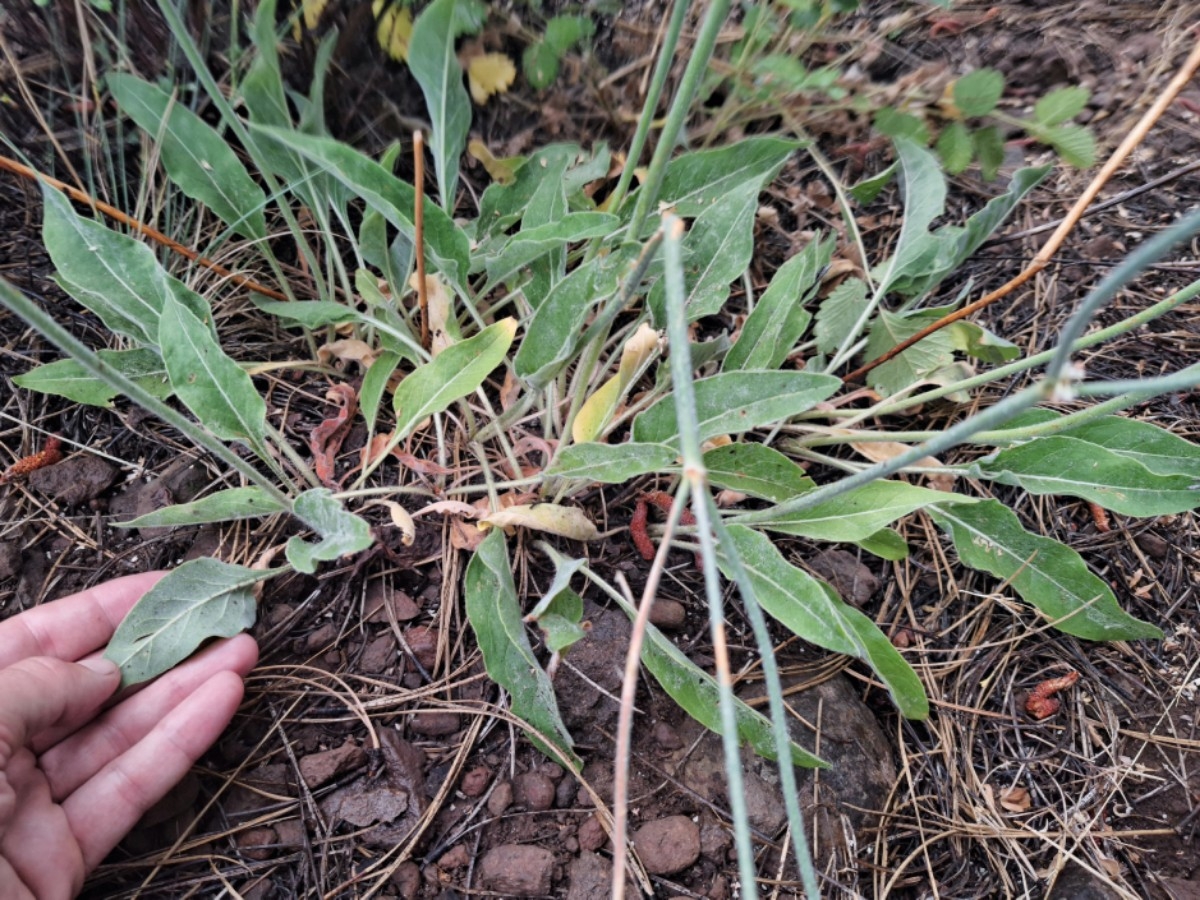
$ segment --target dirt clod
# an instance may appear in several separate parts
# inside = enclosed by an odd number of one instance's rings
[[[633,835],[633,844],[647,871],[652,874],[667,875],[679,872],[695,863],[700,855],[700,829],[688,816],[676,815],[649,822],[638,829]]]
[[[829,582],[846,601],[857,607],[862,607],[869,602],[878,590],[880,583],[878,578],[853,554],[843,550],[833,549],[826,549],[807,560],[808,566],[819,576]]]
[[[484,766],[476,766],[463,774],[460,784],[460,789],[465,796],[471,798],[477,797],[483,794],[491,780],[492,776],[491,770]]]
[[[555,859],[552,852],[542,847],[516,844],[505,844],[488,851],[480,862],[478,871],[480,883],[489,890],[520,896],[544,895],[550,892]]]
[[[577,837],[580,848],[585,851],[592,851],[599,850],[608,841],[608,836],[599,820],[593,815],[585,819],[578,828]]]
[[[57,501],[66,507],[74,507],[96,498],[110,486],[118,475],[118,468],[105,460],[87,453],[69,458],[55,465],[36,470],[28,475],[28,483],[31,489]]]
[[[390,881],[402,900],[416,900],[421,884],[421,874],[418,865],[411,861],[406,861],[398,866],[390,877]]]
[[[494,818],[502,815],[511,805],[513,801],[513,787],[511,782],[505,781],[497,785],[488,799],[487,806],[489,812]]]
[[[262,861],[271,858],[275,852],[274,846],[277,842],[277,835],[272,827],[256,827],[240,833],[235,840],[240,850],[247,858],[258,861]]]
[[[309,754],[299,759],[299,769],[306,785],[312,790],[340,776],[363,766],[366,761],[366,752],[351,740],[340,746],[326,751]]]
[[[460,727],[460,717],[457,713],[443,712],[423,712],[413,715],[409,721],[410,728],[414,733],[429,737],[444,736],[456,733]]]
[[[555,784],[549,777],[540,773],[525,773],[515,777],[513,784],[513,790],[514,802],[519,806],[530,811],[544,811],[552,808],[555,798]]]

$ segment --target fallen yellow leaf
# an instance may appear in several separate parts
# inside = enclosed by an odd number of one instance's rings
[[[580,509],[549,503],[537,503],[512,506],[481,519],[477,526],[481,531],[492,527],[509,528],[518,526],[546,532],[581,541],[595,540],[599,534],[595,526]]]
[[[496,157],[484,143],[477,139],[471,139],[468,144],[467,150],[470,155],[481,163],[491,178],[496,182],[503,185],[511,183],[515,178],[516,169],[523,160],[520,156],[500,158]]]
[[[389,3],[385,0],[374,0],[372,9],[377,21],[376,37],[381,48],[394,60],[403,62],[407,60],[409,46],[413,29],[413,17],[410,9],[395,2]]]
[[[494,94],[506,92],[515,79],[516,69],[510,58],[501,53],[487,53],[470,58],[467,67],[469,87],[472,98],[477,105],[482,105]]]

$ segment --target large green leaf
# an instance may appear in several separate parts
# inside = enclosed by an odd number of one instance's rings
[[[408,66],[423,92],[432,128],[430,143],[434,158],[441,205],[448,212],[453,210],[460,157],[465,147],[471,120],[470,100],[463,82],[463,72],[455,50],[456,37],[464,33],[476,33],[482,25],[486,7],[475,0],[435,0],[416,19],[409,45]]]
[[[347,511],[328,489],[318,488],[304,492],[294,500],[292,513],[318,534],[319,542],[310,543],[297,536],[290,538],[285,547],[286,558],[299,572],[314,574],[318,562],[332,560],[367,549],[374,540],[369,524],[358,516]]]
[[[251,125],[253,132],[269,135],[285,146],[313,162],[352,191],[410,239],[415,239],[414,213],[415,191],[413,187],[397,178],[378,163],[347,145],[332,139],[267,126]],[[469,268],[469,241],[466,235],[444,211],[431,204],[424,207],[424,238],[431,261],[452,283],[460,284]]]
[[[678,455],[678,450],[665,444],[651,443],[627,443],[612,445],[589,442],[564,448],[546,472],[547,477],[580,478],[603,483],[620,484],[640,475],[662,471],[673,465]]]
[[[816,373],[768,371],[741,371],[715,375],[694,381],[698,432],[700,441],[722,434],[734,434],[781,422],[808,409],[830,396],[842,386],[839,378]],[[634,441],[673,444],[678,441],[679,430],[673,396],[667,395],[636,417],[633,428]]]
[[[472,338],[450,345],[430,362],[418,368],[404,379],[394,393],[393,404],[396,415],[396,439],[406,437],[416,425],[426,418],[444,410],[452,403],[471,393],[479,387],[490,372],[502,362],[515,334],[516,320],[507,318],[489,326]]]
[[[277,501],[257,485],[219,491],[199,500],[158,509],[128,521],[112,523],[117,527],[134,528],[186,526],[262,517],[288,511],[287,507]]]
[[[928,509],[932,518],[953,540],[961,561],[967,566],[984,571],[1010,584],[1024,600],[1038,609],[1062,631],[1085,639],[1100,640],[1156,639],[1163,637],[1160,629],[1130,616],[1121,609],[1108,585],[1089,571],[1081,557],[1073,550],[1051,539],[1024,531],[1014,513],[998,501],[989,500],[969,505],[949,504]]]
[[[954,336],[945,328],[924,338],[892,359],[872,370],[868,376],[871,386],[883,396],[889,396],[923,380],[928,374],[953,361]],[[871,361],[931,324],[927,315],[904,315],[881,310],[871,325],[864,356]]]
[[[98,316],[109,329],[145,345],[157,346],[158,320],[167,291],[164,271],[149,248],[130,237],[113,231],[98,222],[77,216],[65,195],[43,184],[44,213],[43,220],[43,241],[58,272],[60,282],[75,299]]]
[[[927,241],[929,226],[943,212],[946,194],[946,181],[934,155],[907,136],[894,138],[900,165],[900,184],[904,205],[904,216],[893,254],[886,268],[879,290],[884,293],[902,276],[919,269],[929,250]]]
[[[480,544],[467,567],[464,585],[467,618],[475,632],[488,675],[510,694],[512,713],[530,726],[529,739],[540,749],[555,759],[567,762],[578,772],[583,764],[573,751],[573,741],[559,713],[553,686],[534,655],[526,633],[502,530],[493,529]],[[552,752],[547,741],[559,752]]]
[[[544,387],[575,357],[589,313],[618,291],[621,267],[616,257],[624,257],[620,254],[613,254],[581,265],[556,284],[538,307],[529,323],[514,360],[514,371],[534,390]]]
[[[919,678],[888,639],[870,619],[841,599],[831,587],[803,570],[787,562],[768,537],[749,528],[734,525],[728,529],[733,545],[753,586],[756,597],[762,608],[802,639],[835,652],[856,657],[868,663],[886,685],[897,707],[908,719],[923,719],[928,717],[928,702]],[[727,578],[733,578],[725,548],[718,559]]]
[[[787,501],[814,488],[815,484],[796,463],[778,451],[757,442],[727,444],[704,453],[704,462],[709,481],[718,487],[743,493],[777,503]]]
[[[1200,506],[1200,490],[1194,474],[1157,474],[1131,456],[1117,453],[1085,440],[1061,435],[1036,438],[998,453],[972,466],[980,476],[1007,484],[1017,485],[1032,493],[1079,497],[1125,515],[1152,516],[1183,512]]]
[[[91,375],[75,359],[64,359],[40,366],[26,373],[13,378],[13,382],[22,388],[65,397],[74,402],[107,408],[112,406],[111,400],[119,393],[107,384]],[[148,347],[130,350],[100,350],[97,354],[101,362],[134,381],[160,399],[165,399],[172,391],[165,367],[158,353]]]
[[[266,238],[266,225],[263,210],[266,200],[263,190],[250,176],[226,140],[200,118],[158,87],[130,74],[112,73],[107,78],[108,86],[121,109],[153,138],[158,140],[162,161],[168,175],[187,196],[204,204],[237,232],[253,240]]]
[[[967,498],[898,481],[879,480],[799,512],[786,514],[761,522],[762,527],[775,531],[831,542],[856,542],[870,539],[881,529],[916,510],[940,503],[967,501]]]
[[[813,239],[808,246],[781,266],[747,318],[739,336],[723,362],[723,371],[742,369],[778,369],[808,327],[812,315],[804,307],[820,285],[820,274],[832,257],[835,241],[832,235],[827,240]]]
[[[697,151],[681,155],[670,162],[665,173],[659,199],[660,203],[673,207],[677,215],[687,218],[698,217],[720,198],[748,184],[755,185],[759,189],[777,173],[787,159],[803,143],[771,137],[756,137],[735,142],[716,150]],[[634,193],[624,205],[631,209],[636,197]]]
[[[203,643],[214,637],[231,637],[252,626],[256,617],[256,601],[251,589],[256,583],[277,574],[269,570],[252,570],[206,557],[184,563],[155,584],[128,613],[116,630],[104,655],[121,667],[123,685],[128,686],[154,678],[185,659]]]
[[[1062,431],[1062,435],[1100,446],[1116,454],[1136,461],[1152,472],[1161,475],[1187,475],[1200,479],[1200,446],[1151,423],[1119,416],[1102,416]],[[1062,415],[1051,410],[1036,409],[1026,423],[1060,419]],[[1019,423],[1010,422],[1008,427],[1014,427]]]
[[[850,339],[855,328],[867,307],[867,285],[861,278],[852,277],[844,280],[825,297],[817,312],[814,334],[819,351],[831,355],[846,341]]]
[[[212,335],[208,326],[172,297],[166,297],[158,326],[158,342],[174,392],[203,425],[222,440],[241,440],[256,448],[261,447],[264,441],[266,406],[246,372],[227,356]]]
[[[719,198],[696,218],[684,240],[684,271],[687,293],[686,308],[689,321],[714,314],[720,310],[730,293],[730,284],[745,273],[753,254],[753,232],[759,187],[757,182],[747,182],[734,188]],[[665,322],[665,282],[660,279],[653,287],[648,298],[648,304],[657,327],[662,327]]]

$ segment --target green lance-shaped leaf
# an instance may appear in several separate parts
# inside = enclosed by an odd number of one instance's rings
[[[821,303],[816,315],[816,326],[814,332],[818,348],[822,353],[831,354],[844,342],[848,340],[867,306],[867,284],[861,279],[852,277],[846,279],[836,286]]]
[[[266,238],[266,226],[263,211],[266,201],[264,191],[250,176],[225,139],[206,123],[160,88],[130,74],[114,73],[107,78],[108,86],[121,109],[152,137],[160,141],[161,158],[170,178],[188,196],[204,204],[237,232],[252,239]]]
[[[246,372],[227,356],[212,335],[208,326],[172,297],[166,297],[158,327],[158,342],[162,349],[163,360],[176,395],[206,428],[223,440],[241,440],[258,450],[264,443],[266,405]]]
[[[316,532],[320,539],[317,543],[307,542],[298,536],[290,538],[285,547],[286,558],[298,571],[310,574],[315,573],[318,562],[333,560],[367,549],[374,541],[370,526],[365,520],[347,511],[328,489],[318,488],[304,492],[295,499],[292,510],[293,514]]]
[[[574,356],[590,312],[600,303],[614,294],[618,288],[617,271],[602,258],[580,266],[556,284],[543,300],[530,320],[520,346],[514,358],[514,371],[536,391],[549,383]]]
[[[66,196],[44,184],[42,190],[44,202],[43,241],[57,270],[60,282],[73,297],[99,317],[106,327],[141,344],[157,346],[158,320],[166,294],[165,273],[149,248],[130,237],[113,231],[96,221],[77,216]]]
[[[898,137],[894,139],[900,163],[900,184],[904,202],[904,218],[893,255],[887,265],[879,290],[883,294],[901,277],[921,268],[929,253],[928,238],[929,226],[944,210],[946,191],[945,178],[933,154],[908,137]]]
[[[821,272],[831,259],[835,241],[831,235],[827,240],[815,239],[800,253],[792,257],[780,268],[746,320],[739,336],[723,362],[723,371],[742,369],[778,369],[809,325],[811,317],[804,304],[817,292]]]
[[[594,212],[565,213],[560,219],[531,229],[523,229],[513,238],[504,241],[500,250],[485,260],[488,281],[480,293],[485,293],[492,288],[510,278],[523,268],[554,251],[561,249],[570,243],[608,235],[616,231],[620,223],[618,217],[609,214]]]
[[[753,585],[756,596],[763,609],[801,638],[829,650],[862,659],[870,665],[887,687],[898,709],[908,718],[923,719],[929,715],[928,702],[919,678],[888,639],[870,619],[843,601],[830,586],[787,562],[767,536],[743,526],[731,526],[729,530],[734,546]],[[724,551],[720,560],[725,577],[732,577]]]
[[[154,678],[184,660],[204,642],[215,637],[231,637],[251,627],[256,619],[256,603],[251,587],[277,573],[227,564],[211,558],[201,558],[184,563],[155,584],[128,613],[117,629],[103,655],[121,667],[123,685],[128,686]]]
[[[118,391],[91,375],[75,359],[64,359],[40,366],[24,374],[12,378],[15,384],[25,389],[61,396],[78,403],[106,408],[110,408]],[[102,362],[121,374],[132,379],[161,400],[172,394],[165,367],[158,353],[148,347],[130,350],[101,350],[96,353]]]
[[[545,753],[555,759],[566,762],[577,772],[582,768],[582,762],[573,751],[573,741],[560,715],[552,684],[535,657],[525,631],[520,605],[513,580],[503,533],[497,529],[490,532],[475,551],[465,573],[465,599],[467,618],[476,634],[488,675],[510,694],[512,713],[530,726],[529,739]],[[546,741],[558,751],[552,751]]]
[[[222,490],[196,501],[169,506],[143,515],[128,521],[114,523],[116,527],[128,528],[169,527],[195,525],[261,517],[288,511],[287,507],[255,485]]]
[[[969,505],[953,504],[929,508],[930,517],[951,537],[962,563],[1004,580],[1027,602],[1039,610],[1063,632],[1091,640],[1159,639],[1163,634],[1158,628],[1134,618],[1122,610],[1108,585],[1088,570],[1079,554],[1059,542],[1025,531],[1014,513],[998,501],[989,500]]]
[[[1180,474],[1200,478],[1200,446],[1151,423],[1120,416],[1101,416],[1062,431],[1062,435],[1093,444],[1140,463],[1152,472],[1162,475]],[[1011,421],[1006,427],[1012,428],[1062,419],[1062,414],[1046,409],[1034,409]]]
[[[561,477],[585,479],[602,483],[619,484],[644,474],[662,471],[673,465],[678,457],[678,449],[667,445],[655,443],[627,443],[612,445],[590,442],[569,446],[561,451],[545,474],[548,477]]]
[[[332,139],[268,126],[251,125],[252,132],[265,134],[314,163],[357,195],[408,238],[415,239],[414,211],[415,191],[413,187],[397,178],[377,162],[345,144]],[[424,208],[424,236],[431,263],[453,283],[460,284],[469,268],[469,241],[466,235],[443,210],[428,203]]]
[[[747,184],[754,184],[757,190],[777,173],[789,156],[804,143],[770,137],[744,139],[721,149],[691,152],[681,155],[670,162],[665,173],[659,199],[660,204],[671,206],[680,217],[694,218],[710,208],[718,199]],[[623,206],[626,211],[631,210],[636,202],[636,193],[629,196]]]
[[[730,293],[730,283],[744,275],[752,257],[754,217],[758,207],[759,184],[751,182],[736,187],[720,198],[696,218],[684,240],[684,270],[687,293],[686,309],[689,322],[720,311]],[[665,281],[660,280],[652,288],[647,301],[655,326],[661,328],[665,322]]]
[[[396,416],[395,439],[403,439],[424,419],[447,408],[454,402],[471,393],[482,384],[488,374],[502,362],[515,335],[516,319],[506,318],[486,328],[477,335],[448,347],[430,362],[420,367],[402,381],[392,398]]]
[[[709,482],[721,488],[736,491],[776,503],[785,502],[813,489],[815,484],[796,463],[778,451],[756,442],[730,444],[710,450],[703,455]]]
[[[434,156],[441,206],[448,211],[453,210],[460,157],[465,147],[471,120],[470,100],[463,82],[463,72],[455,50],[456,37],[464,33],[476,33],[481,26],[486,8],[475,0],[435,0],[417,17],[409,46],[408,65],[423,92],[432,128],[430,144]]]
[[[719,435],[739,433],[780,422],[807,410],[833,394],[842,385],[839,378],[818,373],[765,371],[743,371],[715,375],[694,382],[700,441]],[[674,444],[678,441],[679,430],[673,397],[668,395],[637,416],[633,428],[634,441]]]
[[[871,539],[881,529],[916,510],[941,503],[969,501],[964,497],[897,481],[882,480],[873,482],[835,498],[795,513],[790,513],[761,523],[765,529],[831,542],[857,542]]]
[[[1036,438],[998,453],[992,458],[978,463],[973,467],[980,476],[1007,484],[1017,485],[1032,493],[1079,497],[1124,515],[1151,516],[1183,512],[1200,506],[1200,488],[1193,474],[1157,474],[1132,457],[1119,454],[1087,441],[1062,435]]]

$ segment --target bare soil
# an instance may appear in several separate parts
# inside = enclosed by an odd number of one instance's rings
[[[866,669],[776,635],[797,737],[835,764],[801,782],[826,897],[1200,897],[1197,689],[1200,631],[1196,518],[1191,514],[1099,524],[1080,501],[1001,494],[1031,527],[1077,548],[1130,612],[1164,628],[1165,642],[1090,644],[1052,631],[993,581],[957,567],[933,527],[918,514],[902,527],[914,554],[894,565],[794,540],[780,542],[789,557],[829,579],[892,635],[924,678],[934,711],[926,723],[902,721]],[[590,635],[567,655],[555,679],[561,707],[586,765],[578,778],[545,759],[515,728],[482,668],[458,590],[465,557],[442,528],[424,526],[414,547],[381,547],[347,563],[269,583],[254,632],[263,650],[242,710],[223,739],[90,879],[87,897],[482,897],[608,897],[612,854],[595,805],[610,802],[617,700],[630,623],[600,596],[586,595]],[[106,412],[7,386],[0,396],[0,451],[5,465],[59,434],[69,447],[66,461],[0,488],[0,617],[14,614],[110,577],[209,555],[245,562],[285,536],[255,527],[119,530],[111,522],[193,496],[221,474],[169,429],[122,403]],[[1197,39],[1182,4],[1012,1],[953,8],[883,2],[843,22],[808,51],[894,100],[909,91],[936,98],[953,76],[982,65],[1002,70],[1012,103],[1072,82],[1093,90],[1088,115],[1104,154],[1124,136]],[[631,789],[639,887],[661,897],[740,897],[719,746],[646,679],[639,685]],[[988,326],[1032,353],[1050,347],[1076,299],[1137,243],[1197,203],[1200,84],[1192,84],[1172,107],[1052,264],[1026,288],[984,315]],[[632,131],[664,11],[632,3],[601,21],[593,53],[568,59],[560,83],[540,95],[521,82],[476,114],[475,131],[499,157],[563,140],[624,147]],[[94,150],[78,129],[82,59],[74,16],[27,9],[0,12],[0,130],[37,165],[59,176]],[[420,93],[404,70],[382,58],[360,9],[348,3],[326,13],[341,29],[329,91],[332,129],[369,150],[406,133],[421,114]],[[93,347],[109,339],[57,287],[39,237],[40,201],[33,185],[0,176],[0,274],[50,306]],[[806,157],[798,154],[763,198],[757,286],[815,230],[842,229],[829,190]],[[1021,269],[1090,176],[1060,167],[945,291],[996,286]],[[1094,376],[1120,378],[1171,371],[1196,360],[1200,335],[1194,303],[1081,359]],[[747,754],[743,761],[763,895],[798,895],[774,767]],[[889,162],[862,116],[796,101],[793,110],[849,183]],[[662,589],[658,622],[698,664],[711,665],[706,609],[691,557],[677,553]],[[269,386],[297,442],[326,415],[325,383],[284,376]],[[1142,308],[1200,276],[1195,261],[1160,265],[1119,296],[1103,324]],[[20,321],[0,312],[0,376],[8,379],[57,354]],[[1200,392],[1161,397],[1129,413],[1198,440]],[[781,127],[782,117],[747,108],[721,121],[699,116],[690,134],[698,145]],[[586,548],[592,565],[641,589],[646,567],[623,533]],[[753,639],[732,598],[727,608],[743,699],[761,701]],[[1037,682],[1070,669],[1081,674],[1056,716],[1034,722],[1022,702]],[[158,17],[134,3],[135,63],[148,76],[163,66]],[[859,221],[870,246],[886,247],[902,221],[898,197],[886,192]],[[242,316],[230,320],[261,358],[295,358],[291,337]],[[592,496],[591,511],[607,530],[628,524],[638,486]],[[953,182],[951,217],[974,210],[998,189],[969,172]],[[532,595],[551,580],[541,556],[515,551],[517,585]],[[313,44],[308,38],[289,63],[294,84],[304,85]],[[488,38],[516,55],[524,37],[515,25]],[[921,427],[939,427],[960,411],[923,410]],[[214,48],[227,22],[211,10],[191,10],[201,22],[210,14]],[[1040,158],[1040,148],[1011,143],[1012,163]],[[468,194],[486,186],[486,173],[468,164]],[[351,433],[344,459],[354,459],[365,435]]]

